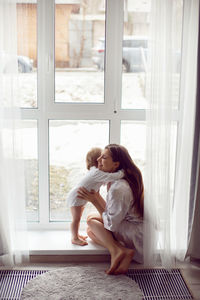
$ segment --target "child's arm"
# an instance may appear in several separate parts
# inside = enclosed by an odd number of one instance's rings
[[[95,175],[95,179],[96,181],[104,183],[109,182],[116,181],[114,180],[120,179],[124,177],[124,172],[123,170],[119,170],[119,171],[113,173],[107,172],[102,171],[98,169],[96,169]]]

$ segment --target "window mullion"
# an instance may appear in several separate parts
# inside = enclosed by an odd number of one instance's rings
[[[48,133],[48,109],[50,102],[53,98],[53,92],[54,88],[53,81],[53,63],[52,65],[53,57],[53,29],[52,31],[54,20],[53,16],[54,2],[53,0],[46,1],[38,0],[38,112],[39,116],[38,129],[38,145],[39,177],[39,195],[40,227],[46,227],[49,222],[49,187],[48,180],[49,148]]]
[[[121,83],[122,61],[122,47],[123,25],[123,0],[107,0],[106,23],[106,49],[105,72],[105,103],[108,109],[112,116],[110,122],[110,142],[120,143],[120,119],[118,116],[118,112],[120,108],[121,104]]]
[[[44,112],[49,111],[51,106],[53,105],[54,99],[54,85],[55,87],[54,80],[54,0],[49,0],[47,1],[42,1],[40,8],[41,9],[40,13],[42,18],[39,28],[40,28],[39,34],[41,38],[41,42],[38,48],[42,51],[41,59],[43,68],[42,71],[43,76],[42,81],[43,89],[44,93],[40,103],[41,107]],[[38,85],[42,83],[39,82]]]
[[[123,0],[107,0],[106,17],[106,47],[105,70],[105,102],[109,107],[109,109],[113,111],[118,109],[121,98],[121,82],[122,60],[122,47],[123,25]]]
[[[39,136],[38,140],[39,146],[39,158],[38,156],[39,162],[39,205],[40,227],[44,227],[48,224],[49,220],[49,194],[48,173],[48,168],[49,158],[48,160],[49,153],[48,149],[49,145],[48,138],[48,118],[43,116],[39,121]]]

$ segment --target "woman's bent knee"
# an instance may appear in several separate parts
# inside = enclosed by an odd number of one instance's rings
[[[90,228],[92,221],[95,219],[91,216],[92,217],[88,216],[87,220],[87,224]]]
[[[92,220],[95,220],[103,223],[102,217],[98,214],[90,214],[89,216],[88,214],[87,221],[87,225],[88,223],[89,222]]]
[[[87,221],[87,225],[88,223],[89,222],[91,221],[89,220],[96,219],[97,216],[94,214],[90,214],[89,216],[88,214]]]

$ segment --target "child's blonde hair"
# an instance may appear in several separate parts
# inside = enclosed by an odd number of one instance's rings
[[[97,160],[101,155],[102,149],[97,147],[95,148],[93,148],[87,153],[86,158],[86,165],[88,170],[93,166],[98,167],[98,163]]]

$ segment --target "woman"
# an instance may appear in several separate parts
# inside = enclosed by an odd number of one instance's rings
[[[84,188],[79,189],[78,194],[80,198],[89,201],[97,208],[99,215],[90,215],[87,220],[89,237],[95,242],[103,246],[109,250],[111,257],[111,263],[110,268],[105,272],[108,274],[121,274],[126,273],[133,258],[139,262],[143,262],[143,203],[144,191],[142,175],[140,171],[132,160],[127,150],[123,146],[115,144],[107,145],[98,159],[98,168],[103,171],[108,172],[115,172],[121,169],[125,170],[123,179],[120,179],[108,184],[107,202],[105,202],[98,192],[88,191]]]

